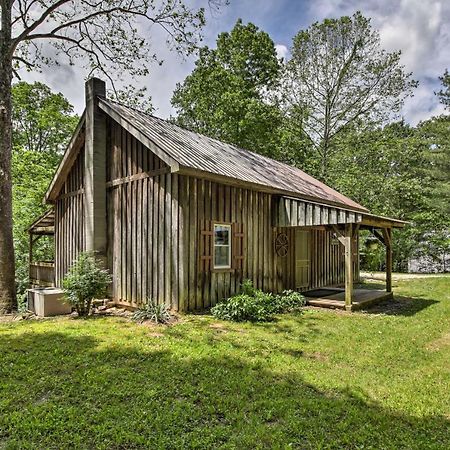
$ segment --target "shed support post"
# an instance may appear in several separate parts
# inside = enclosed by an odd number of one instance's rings
[[[30,232],[29,234],[29,266],[28,270],[29,280],[29,287],[31,287],[31,267],[33,259],[33,236]]]
[[[392,292],[392,264],[393,260],[392,243],[392,228],[383,228],[383,234],[385,243],[386,253],[386,292]]]
[[[351,224],[346,224],[345,229],[344,243],[345,251],[345,306],[346,310],[352,310],[353,290],[353,248],[352,244],[353,236],[353,224],[349,223]]]
[[[106,85],[101,79],[92,78],[87,81],[85,86],[86,104],[85,158],[85,218],[86,250],[94,252],[99,256],[101,260],[106,260],[107,234],[106,209],[106,116],[100,109],[98,105],[98,97],[106,97]]]
[[[359,230],[359,226],[357,224],[355,230],[352,223],[345,224],[345,231],[343,234],[341,231],[336,225],[331,225],[334,231],[339,242],[344,246],[345,256],[345,309],[350,311],[352,309],[353,297],[353,241],[354,237]]]

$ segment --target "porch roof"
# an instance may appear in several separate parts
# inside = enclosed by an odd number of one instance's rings
[[[383,228],[403,228],[408,222],[400,220],[372,214],[367,212],[357,211],[343,207],[338,207],[316,202],[306,201],[296,198],[285,196],[281,196],[276,199],[273,225],[283,227],[312,226],[321,226],[346,224],[351,223],[358,224],[360,228],[364,229]]]
[[[28,232],[33,235],[54,235],[55,223],[55,213],[53,207],[45,212],[37,219],[33,223],[28,229]]]

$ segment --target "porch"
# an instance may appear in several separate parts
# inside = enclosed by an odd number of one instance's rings
[[[28,229],[29,237],[29,283],[31,288],[40,287],[53,287],[55,284],[55,268],[54,261],[35,261],[34,248],[38,240],[45,236],[54,237],[55,219],[54,209],[50,209],[40,216]]]
[[[318,307],[356,311],[355,310],[364,309],[374,304],[384,300],[388,300],[393,298],[393,293],[382,290],[374,289],[365,289],[359,288],[353,289],[353,293],[350,308],[346,308],[345,295],[345,289],[337,288],[323,288],[310,291],[304,293],[308,305]]]
[[[290,197],[283,196],[278,199],[274,224],[279,227],[301,230],[324,230],[331,234],[332,238],[341,249],[343,257],[342,266],[345,277],[344,289],[341,284],[330,284],[320,267],[310,267],[308,251],[295,253],[295,272],[303,263],[307,281],[312,278],[316,281],[312,283],[296,283],[296,288],[302,291],[310,305],[329,308],[344,309],[350,311],[361,309],[380,301],[393,298],[392,287],[392,229],[397,228],[403,228],[406,222],[400,220],[374,215],[362,210],[357,211],[328,205],[310,202]],[[385,248],[386,285],[384,290],[377,290],[360,288],[357,284],[359,280],[359,262],[358,237],[361,230],[369,231]],[[319,253],[319,260],[328,255],[320,255],[321,249],[316,249]]]

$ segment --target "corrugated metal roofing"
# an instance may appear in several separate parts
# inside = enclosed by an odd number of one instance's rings
[[[270,188],[281,193],[286,192],[303,197],[312,198],[322,202],[342,205],[348,208],[367,211],[367,209],[299,169],[261,155],[182,128],[165,120],[161,119],[109,100],[100,99],[101,103],[110,108],[124,120],[143,134],[183,167],[229,178]]]

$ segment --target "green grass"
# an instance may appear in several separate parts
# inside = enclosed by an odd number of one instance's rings
[[[261,324],[230,324],[202,315],[186,316],[182,322],[172,327],[151,327],[130,322],[123,318],[99,317],[86,320],[62,319],[0,323],[0,448],[99,448],[112,449],[151,448],[301,448],[386,448],[399,449],[450,448],[450,289],[448,277],[396,282],[394,307],[382,307],[367,313],[346,313],[322,310],[307,310],[303,314],[280,316],[276,322]]]

